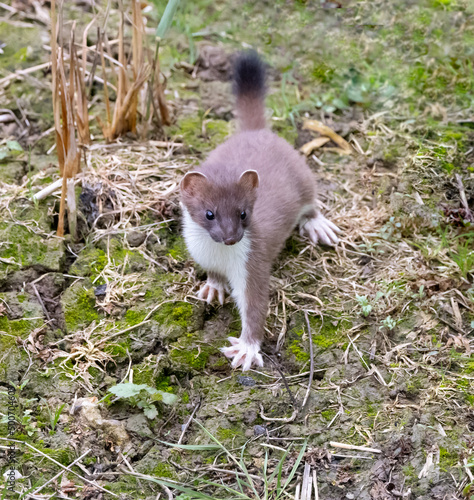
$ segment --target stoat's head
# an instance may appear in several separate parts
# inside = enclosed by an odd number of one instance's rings
[[[182,201],[194,222],[206,229],[213,240],[228,245],[232,245],[240,241],[244,235],[245,229],[249,227],[256,198],[259,181],[258,173],[254,170],[248,170],[243,172],[237,182],[224,185],[214,183],[202,173],[196,171],[187,173],[180,183]]]

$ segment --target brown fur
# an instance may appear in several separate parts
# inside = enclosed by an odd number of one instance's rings
[[[253,55],[241,65],[241,72],[237,79],[237,113],[242,131],[231,137],[213,151],[197,171],[202,175],[190,172],[181,183],[182,200],[193,221],[206,229],[215,242],[240,241],[244,234],[249,235],[250,249],[247,261],[247,276],[245,292],[246,316],[243,320],[242,338],[249,344],[260,344],[263,337],[265,319],[267,314],[271,266],[301,216],[313,217],[317,214],[314,208],[315,188],[313,176],[303,157],[284,140],[265,128],[263,67]],[[212,271],[208,276],[223,285],[226,278]],[[205,219],[208,209],[216,215],[213,221]],[[252,79],[251,68],[256,70],[256,78]],[[240,217],[245,210],[245,218]]]
[[[251,242],[251,250],[247,266],[248,273],[247,290],[247,331],[242,333],[247,341],[258,342],[262,339],[267,310],[271,267],[293,229],[304,205],[313,206],[315,194],[314,179],[304,160],[288,143],[269,130],[257,130],[238,133],[216,148],[199,168],[199,172],[205,175],[208,180],[200,192],[191,196],[184,191],[183,201],[194,221],[206,228],[214,239],[217,224],[206,220],[204,215],[206,210],[210,209],[216,212],[235,213],[234,218],[227,216],[218,232],[227,237],[235,233],[238,242],[244,233],[238,230],[240,209],[245,209],[248,215],[242,230],[249,231]],[[257,170],[259,177],[259,186],[255,189],[244,189],[237,183],[241,174],[248,169]],[[314,209],[310,208],[306,216],[310,217],[314,215]]]

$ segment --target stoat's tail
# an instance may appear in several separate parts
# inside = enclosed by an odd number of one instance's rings
[[[256,52],[251,51],[240,54],[235,62],[233,78],[233,90],[236,97],[236,112],[240,127],[240,130],[253,130],[265,128],[266,124],[265,115],[265,68],[264,64]]]

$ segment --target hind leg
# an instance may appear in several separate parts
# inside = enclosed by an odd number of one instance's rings
[[[306,234],[314,244],[322,243],[326,245],[333,246],[338,243],[339,239],[336,233],[340,233],[341,231],[338,227],[319,212],[314,209],[303,215],[299,223],[300,227],[300,234]]]

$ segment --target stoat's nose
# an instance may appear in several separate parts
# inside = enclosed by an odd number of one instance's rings
[[[226,238],[224,241],[225,245],[233,245],[237,242],[235,238]]]

